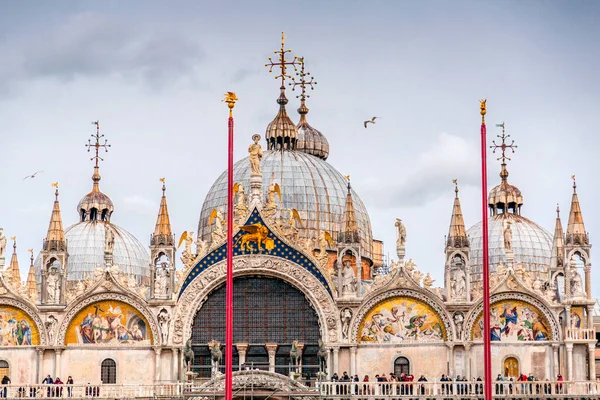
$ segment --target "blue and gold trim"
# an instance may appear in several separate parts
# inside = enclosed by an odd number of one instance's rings
[[[283,242],[269,229],[268,237],[274,241],[275,245],[274,249],[270,251],[262,250],[263,254],[281,258],[292,262],[300,266],[312,274],[325,288],[333,298],[332,289],[318,266],[308,257],[301,252]],[[178,296],[178,300],[182,296],[186,289],[197,276],[211,266],[226,259],[226,242],[222,245],[208,254],[193,267],[191,269],[182,285]],[[239,239],[247,233],[243,231],[238,231],[233,239],[234,246],[233,253],[233,257],[249,254],[240,250]],[[258,211],[254,209],[245,225],[248,225],[260,223],[268,227],[263,220]],[[256,243],[249,243],[254,250],[254,254],[258,254]]]

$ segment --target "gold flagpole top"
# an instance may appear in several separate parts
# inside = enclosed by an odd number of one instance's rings
[[[486,108],[486,99],[482,99],[481,101],[480,99],[480,113],[482,117],[482,124],[486,123],[485,122]]]
[[[237,95],[233,92],[228,92],[225,94],[225,98],[221,102],[226,102],[230,111],[229,116],[231,119],[232,115],[232,111],[235,105],[235,103],[238,99]]]

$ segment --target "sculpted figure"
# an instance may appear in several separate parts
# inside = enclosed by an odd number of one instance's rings
[[[109,224],[105,224],[105,252],[110,252],[112,253],[114,246],[114,234]]]
[[[47,302],[52,304],[59,302],[60,292],[60,284],[59,280],[60,278],[55,267],[52,267],[50,271],[46,280],[46,286]]]
[[[292,347],[290,351],[290,360],[292,364],[295,368],[295,372],[299,372],[300,363],[301,357],[301,351],[298,346],[299,343],[297,339],[292,342]]]
[[[237,196],[237,200],[234,207],[235,218],[236,222],[240,225],[244,223],[249,211],[248,207],[246,203],[247,202],[247,198],[244,187],[241,183],[237,183],[239,184],[234,185],[234,192]]]
[[[186,343],[184,349],[184,353],[185,366],[187,370],[187,371],[191,371],[192,363],[193,365],[194,353],[192,347],[192,340],[191,338],[186,341]],[[177,327],[177,322],[176,320],[175,326]]]
[[[352,312],[349,308],[345,308],[345,309],[341,311],[342,331],[343,336],[344,338],[348,338],[349,329],[350,327],[350,323],[352,316]]]
[[[51,314],[45,324],[48,334],[48,336],[50,344],[54,344],[54,335],[56,328],[58,325],[58,320],[52,315]]]
[[[214,227],[211,234],[212,240],[212,246],[216,245],[222,241],[225,237],[224,220],[223,215],[220,209],[214,209],[212,213],[211,212],[211,217],[209,223],[210,225],[214,220]]]
[[[252,174],[256,174],[260,175],[262,173],[260,164],[263,154],[263,152],[260,144],[258,143],[261,137],[257,133],[251,137],[254,143],[249,146],[248,150],[251,169]]]
[[[424,279],[423,280],[423,286],[428,289],[430,289],[432,285],[435,280],[431,278],[430,273],[426,273],[426,275]]]
[[[163,263],[160,269],[158,269],[157,274],[155,288],[158,288],[158,295],[162,297],[167,297],[169,293],[170,279],[170,272],[167,267],[167,263]]]
[[[162,309],[158,315],[158,320],[160,328],[163,344],[167,344],[168,340],[169,328],[171,318],[167,310],[166,309]]]
[[[408,275],[412,275],[414,268],[415,270],[416,265],[413,261],[412,258],[409,258],[409,260],[405,262],[405,270],[407,271]]]
[[[342,270],[342,295],[355,293],[356,289],[357,279],[354,271],[349,261],[346,261]]]
[[[266,220],[270,220],[274,217],[277,210],[278,206],[275,200],[275,195],[277,194],[281,202],[281,191],[279,185],[272,180],[270,184],[268,189],[266,203],[263,207],[262,213]]]
[[[2,257],[5,255],[7,239],[3,231],[3,228],[0,228],[0,257]]]
[[[415,270],[413,273],[412,277],[419,286],[420,286],[421,283],[420,282],[422,278],[422,274],[419,270]]]
[[[464,315],[460,312],[455,312],[453,316],[454,323],[455,323],[457,338],[458,340],[462,340],[463,327],[464,319]]]
[[[325,347],[324,344],[321,339],[318,340],[319,348],[318,353],[317,355],[319,363],[319,372],[326,372],[327,367],[327,363],[328,351]]]
[[[221,344],[215,340],[211,340],[208,344],[211,354],[211,360],[212,372],[210,376],[215,377],[219,371],[219,367],[222,357],[222,351],[220,350]]]
[[[512,234],[511,223],[507,221],[507,224],[503,234],[504,236],[504,246],[506,251],[512,251]]]
[[[403,248],[405,247],[406,237],[406,229],[401,219],[397,218],[395,224],[396,229],[397,227],[397,235],[396,244],[397,248]]]

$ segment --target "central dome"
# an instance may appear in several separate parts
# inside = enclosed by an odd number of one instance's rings
[[[301,151],[287,150],[268,150],[264,152],[261,164],[263,179],[263,192],[266,197],[271,178],[281,186],[282,199],[279,209],[297,209],[305,229],[300,230],[300,237],[318,238],[320,230],[330,231],[335,242],[339,231],[343,230],[344,210],[348,188],[347,179],[323,159]],[[210,241],[211,229],[209,223],[210,212],[215,208],[226,209],[227,189],[227,171],[224,171],[211,187],[202,207],[198,231],[203,240]],[[372,258],[372,234],[370,221],[366,208],[356,193],[352,190],[357,222],[364,256],[368,258]],[[242,182],[248,194],[250,191],[250,159],[247,157],[234,164],[234,182]]]

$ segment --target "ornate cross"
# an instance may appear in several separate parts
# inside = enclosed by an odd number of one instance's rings
[[[502,160],[502,164],[505,164],[505,160],[511,160],[511,158],[505,155],[508,148],[513,154],[518,146],[514,145],[514,140],[511,140],[511,144],[506,144],[506,140],[511,136],[509,135],[505,135],[505,126],[504,122],[500,124],[495,125],[502,128],[502,134],[496,136],[502,140],[502,142],[499,146],[494,140],[492,145],[489,147],[493,149],[493,153],[495,153],[497,149],[501,149],[502,154],[496,160]]]
[[[99,121],[93,121],[91,124],[96,125],[96,134],[90,136],[95,140],[95,144],[88,138],[88,144],[84,145],[89,149],[86,151],[90,152],[92,147],[96,148],[95,149],[95,156],[90,158],[90,160],[95,160],[95,167],[98,167],[98,160],[104,161],[104,159],[99,156],[99,152],[100,148],[104,148],[105,152],[108,152],[108,148],[112,146],[109,144],[107,144],[107,140],[104,138],[104,144],[101,144],[100,141],[104,136],[99,134]]]
[[[268,58],[269,62],[264,66],[269,67],[269,72],[273,72],[272,71],[274,67],[280,67],[281,71],[280,75],[275,76],[275,79],[281,79],[281,86],[284,87],[284,82],[286,78],[292,79],[292,77],[287,74],[287,66],[293,66],[294,70],[297,71],[297,61],[298,57],[294,56],[292,61],[286,61],[285,57],[286,53],[289,53],[293,50],[289,49],[285,50],[284,47],[285,34],[282,31],[282,38],[281,45],[281,49],[273,52],[278,55],[278,62],[274,62],[271,57]]]
[[[297,85],[301,87],[301,94],[295,97],[302,99],[300,101],[304,101],[311,96],[306,93],[306,89],[309,85],[311,90],[314,90],[314,87],[317,83],[311,75],[310,72],[305,72],[305,66],[304,57],[298,58],[300,65],[300,72],[296,72],[298,79],[292,77],[293,82],[288,84],[292,87],[292,91],[294,91]],[[307,77],[311,77],[309,81],[307,81]]]

